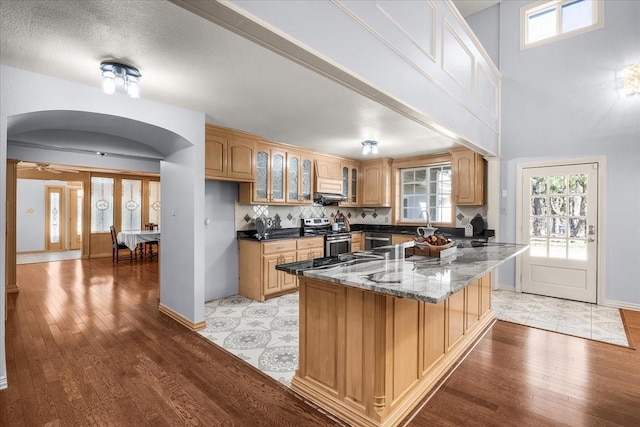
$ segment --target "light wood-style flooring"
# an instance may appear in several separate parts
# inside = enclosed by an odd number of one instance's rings
[[[178,425],[297,426],[336,425],[334,421],[303,402],[282,385],[158,312],[158,262],[112,263],[110,259],[20,265],[17,270],[20,293],[7,295],[8,315],[6,326],[7,369],[9,388],[0,392],[0,426],[153,425]],[[640,426],[640,351],[498,321],[454,372],[406,424],[411,426],[594,425]],[[623,312],[634,344],[640,344],[640,312]]]

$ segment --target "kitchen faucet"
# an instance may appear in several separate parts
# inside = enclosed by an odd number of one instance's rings
[[[426,227],[432,227],[430,221],[430,216],[428,211],[427,210],[423,210],[422,213],[424,213],[426,217]]]

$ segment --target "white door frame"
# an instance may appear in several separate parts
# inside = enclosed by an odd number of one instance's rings
[[[542,161],[527,163],[518,163],[516,167],[516,243],[524,243],[522,217],[523,179],[523,169],[528,168],[558,166],[575,164],[598,163],[598,198],[597,202],[598,208],[597,247],[597,299],[596,304],[601,305],[605,300],[605,256],[606,240],[604,231],[606,223],[605,213],[606,197],[606,157],[602,156],[584,158]],[[522,288],[522,257],[516,257],[516,270],[515,291],[520,293]]]

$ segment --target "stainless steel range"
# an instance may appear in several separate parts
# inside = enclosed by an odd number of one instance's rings
[[[302,224],[302,234],[305,236],[324,236],[325,240],[325,247],[324,256],[336,256],[340,254],[351,252],[351,234],[343,229],[344,230],[333,230],[329,218],[304,218]]]

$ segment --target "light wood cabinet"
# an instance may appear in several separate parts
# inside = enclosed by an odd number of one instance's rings
[[[438,304],[434,304],[377,293],[300,275],[299,302],[300,327],[298,368],[292,381],[292,390],[350,425],[367,426],[385,426],[398,425],[448,373],[491,325],[496,317],[490,309],[480,314],[478,308],[481,304],[484,277],[457,292]]]
[[[240,185],[239,198],[240,203],[285,204],[285,197],[286,151],[277,145],[262,142],[256,145],[255,157],[256,169],[256,178],[254,183]]]
[[[352,248],[352,252],[354,252],[364,250],[363,232],[352,232],[351,234],[352,238],[351,242]]]
[[[485,162],[482,156],[479,154],[467,149],[454,149],[450,151],[452,160],[452,172],[454,192],[454,200],[456,205],[484,205]]]
[[[359,188],[360,186],[360,170],[359,163],[348,161],[344,161],[341,163],[342,185],[342,194],[346,197],[346,201],[340,202],[340,206],[360,206]]]
[[[392,160],[387,158],[381,158],[362,162],[362,198],[361,205],[367,207],[391,207],[391,170]]]
[[[313,176],[313,160],[311,156],[302,151],[298,152],[290,151],[287,155],[286,182],[287,183],[286,198],[287,204],[311,204],[312,200]]]
[[[263,301],[268,298],[297,290],[298,277],[275,269],[277,265],[302,260],[317,258],[324,256],[324,237],[312,237],[296,239],[286,239],[264,242],[249,240],[239,240],[239,294],[259,301]]]
[[[392,234],[392,242],[391,242],[393,245],[398,244],[414,241],[413,237],[412,235],[404,234]]]
[[[253,135],[214,126],[210,125],[205,125],[205,178],[241,182],[251,182],[255,180],[256,173],[254,161],[254,154],[258,137]]]
[[[313,159],[309,152],[298,150],[288,150],[286,146],[277,143],[261,142],[257,144],[255,152],[256,176],[255,182],[240,185],[239,194],[239,202],[243,204],[312,204],[313,174]]]

